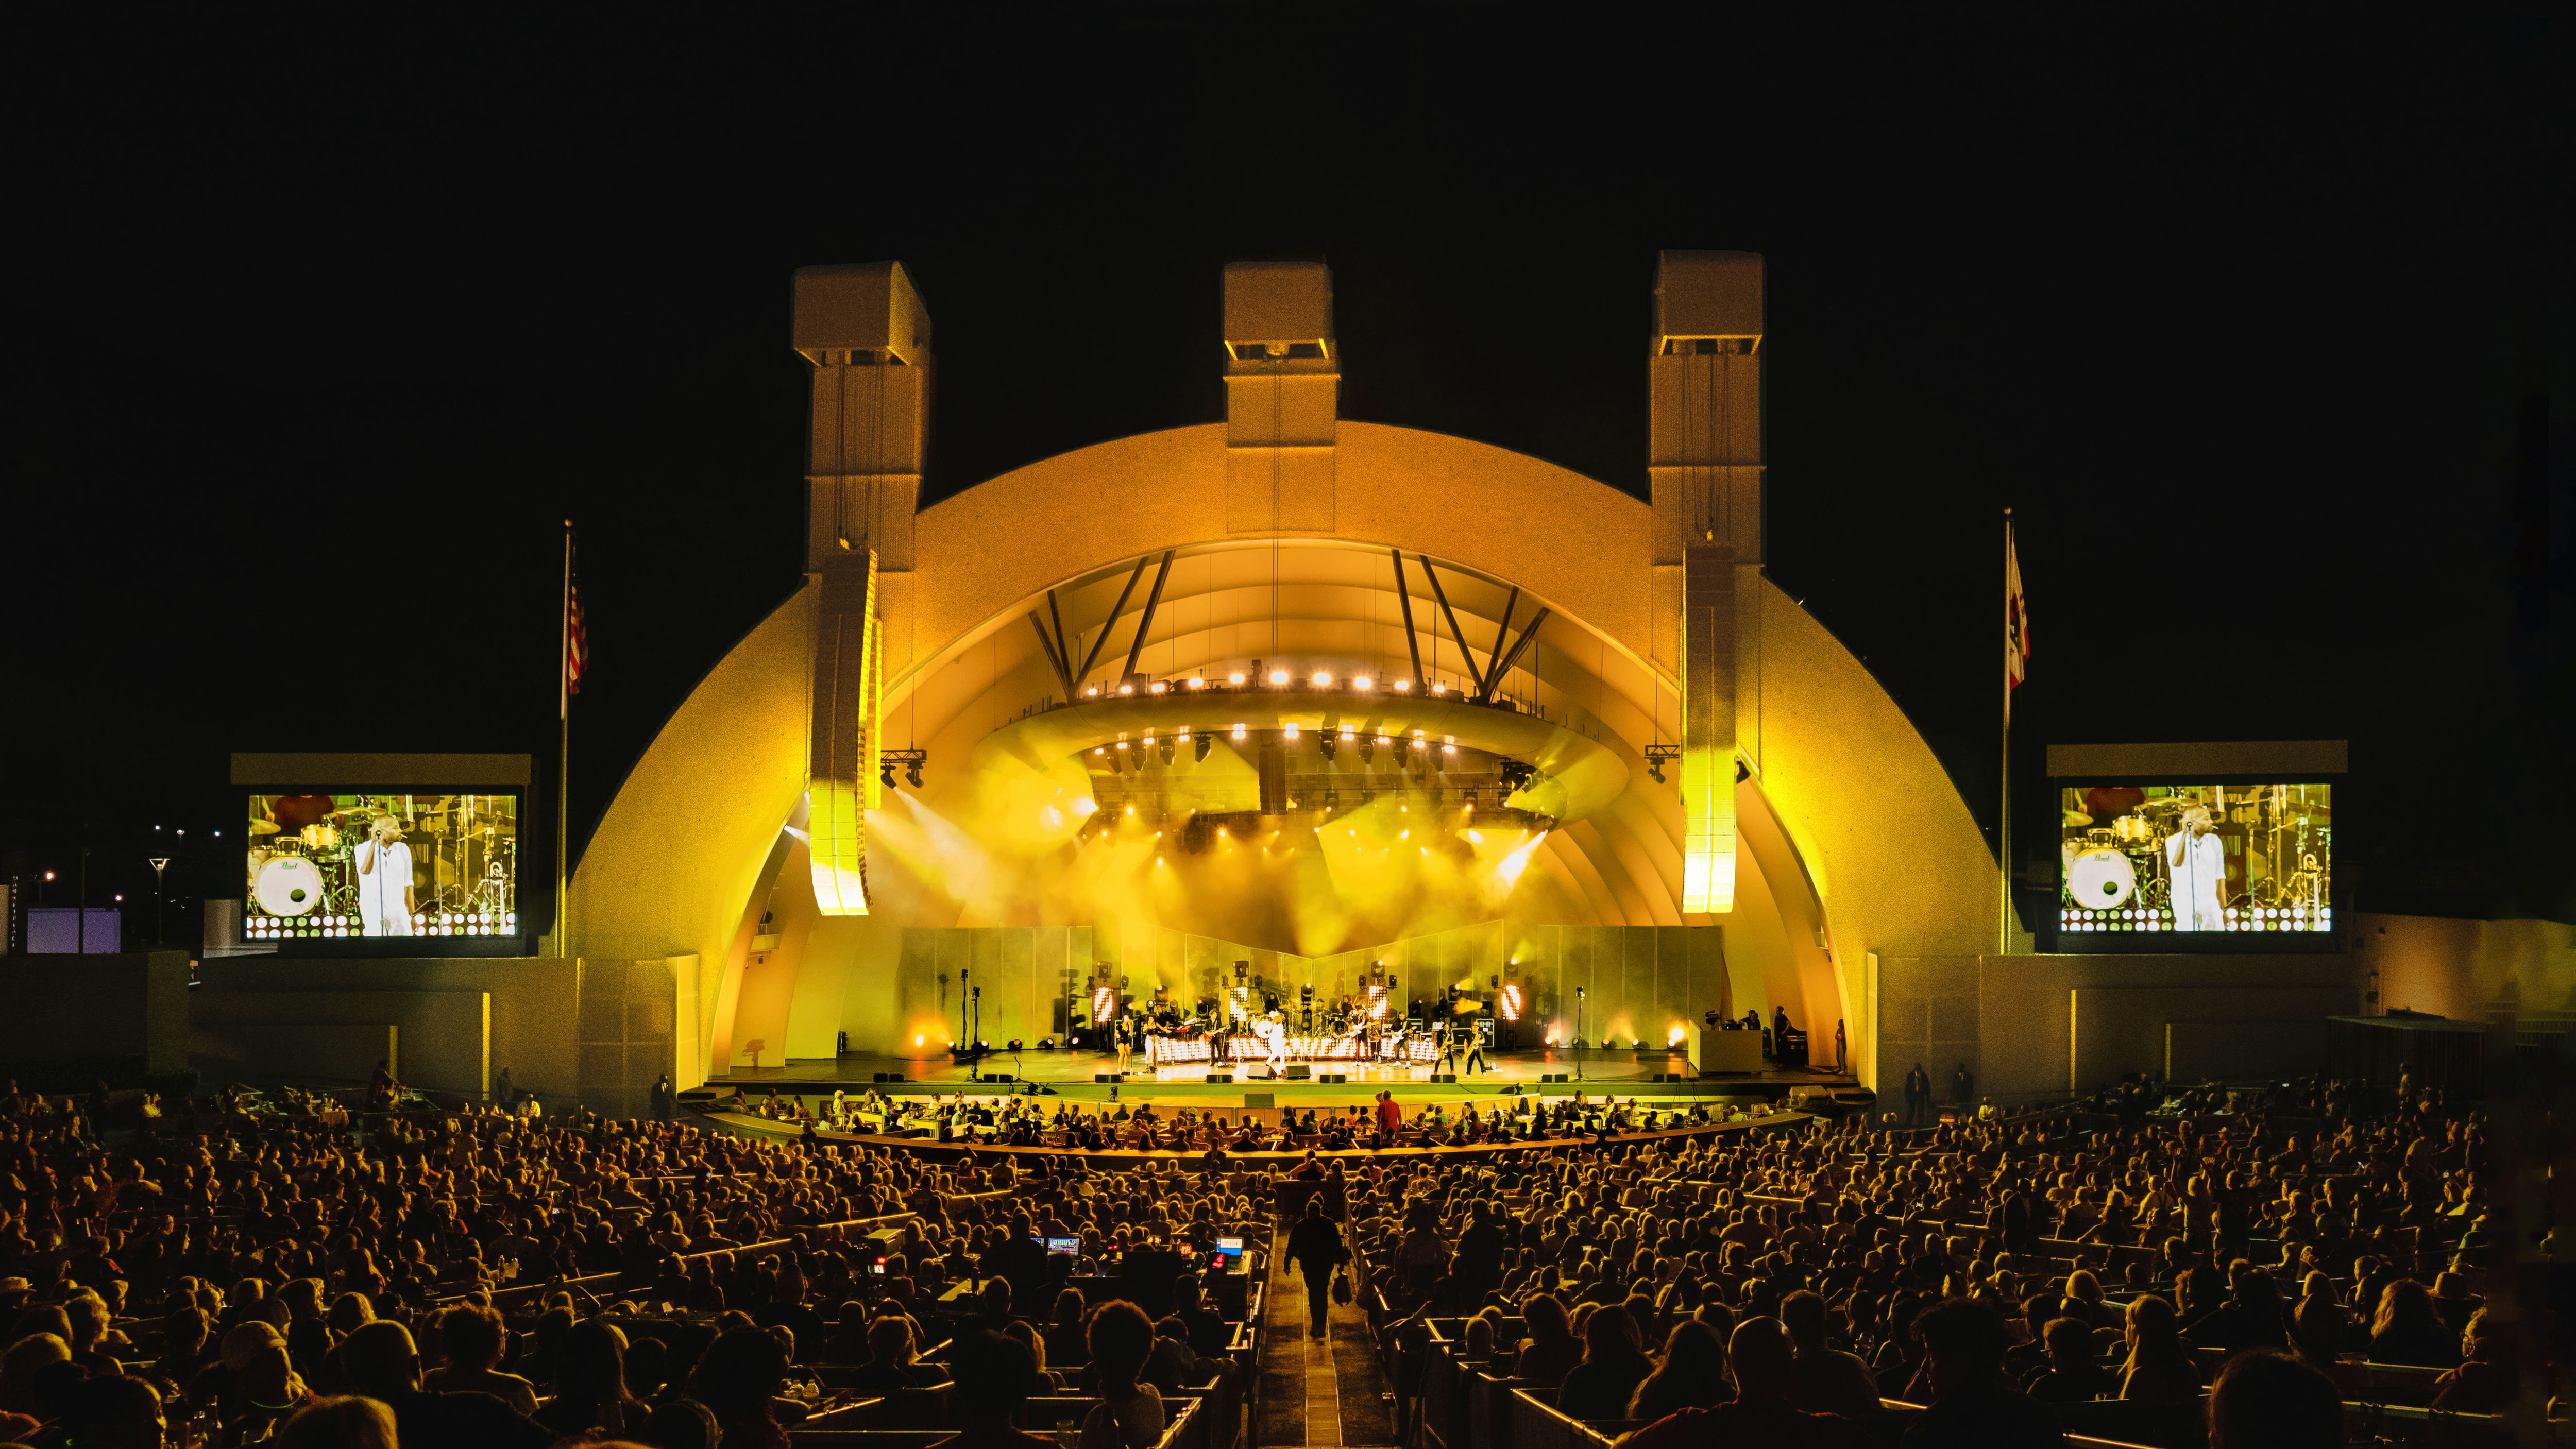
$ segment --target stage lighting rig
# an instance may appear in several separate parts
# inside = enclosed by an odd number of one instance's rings
[[[1505,758],[1498,761],[1498,769],[1507,790],[1516,791],[1526,788],[1536,777],[1538,772],[1535,766],[1520,760]]]
[[[1678,761],[1681,756],[1681,747],[1677,744],[1649,744],[1645,750],[1649,777],[1657,783],[1667,783],[1663,768],[1666,763]]]
[[[922,771],[927,759],[926,750],[917,748],[884,750],[880,755],[881,781],[886,788],[894,788],[894,771],[899,767],[903,769],[906,781],[917,790],[923,785]]]

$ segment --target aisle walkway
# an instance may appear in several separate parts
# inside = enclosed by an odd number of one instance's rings
[[[1259,1416],[1253,1427],[1253,1443],[1261,1449],[1340,1449],[1344,1446],[1382,1446],[1396,1443],[1390,1404],[1372,1350],[1365,1317],[1355,1306],[1331,1305],[1328,1316],[1328,1338],[1320,1342],[1308,1337],[1309,1309],[1304,1278],[1274,1255],[1276,1267],[1267,1289]]]

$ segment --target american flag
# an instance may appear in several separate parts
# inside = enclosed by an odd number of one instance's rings
[[[2031,651],[2024,593],[2015,552],[2011,524],[2007,522],[2006,595],[2006,648],[2005,667],[2007,687],[2006,708],[2008,717],[2011,690],[2021,683],[2026,673],[2026,663]]]
[[[570,695],[578,694],[587,659],[586,626],[573,570],[574,548],[568,523],[566,563],[564,616],[563,692],[567,705]]]

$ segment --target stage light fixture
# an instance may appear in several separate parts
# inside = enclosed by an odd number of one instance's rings
[[[1236,742],[1243,742],[1247,737],[1246,727],[1238,722],[1231,731],[1231,738]]]
[[[1194,689],[1204,688],[1205,682],[1204,677],[1194,674],[1186,680],[1187,687]]]
[[[1334,737],[1330,733],[1319,735],[1318,748],[1322,758],[1328,761],[1335,759],[1337,745]]]
[[[1176,746],[1174,741],[1167,739],[1158,744],[1157,750],[1161,763],[1168,767],[1173,763],[1175,758]]]
[[[1284,670],[1273,670],[1269,676],[1270,683],[1275,686],[1285,686],[1289,681],[1289,673]]]
[[[1084,692],[1086,697],[1098,697],[1099,690],[1097,686],[1087,686]]]
[[[1205,762],[1213,745],[1213,735],[1201,734],[1195,737],[1193,743],[1193,753],[1195,761]]]
[[[1354,688],[1363,690],[1370,689],[1373,684],[1372,677],[1365,675],[1355,676],[1352,682]]]
[[[1299,726],[1293,722],[1285,724],[1284,732],[1287,742],[1293,745],[1299,739]]]
[[[1310,677],[1312,682],[1318,688],[1329,688],[1333,681],[1333,677],[1329,672],[1318,671]]]
[[[1399,691],[1409,691],[1412,687],[1412,680],[1399,680],[1394,683],[1393,687]]]
[[[1361,739],[1359,743],[1359,750],[1361,759],[1365,765],[1372,761],[1376,745],[1384,742],[1384,737],[1367,737]]]
[[[1157,681],[1150,686],[1150,692],[1156,694],[1161,694],[1167,692],[1168,686],[1165,682]]]
[[[1229,675],[1229,683],[1236,686],[1244,684],[1246,680],[1246,675],[1238,671]]]

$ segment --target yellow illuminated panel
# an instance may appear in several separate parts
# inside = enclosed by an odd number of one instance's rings
[[[1735,895],[1733,605],[1732,549],[1722,546],[1694,546],[1687,550],[1681,648],[1683,664],[1680,783],[1685,819],[1681,910],[1687,915],[1731,912]]]
[[[862,596],[855,610],[831,610],[837,591],[827,584],[817,661],[814,703],[816,745],[809,775],[808,822],[813,886],[821,915],[852,916],[868,914],[865,869],[865,811],[882,804],[880,706],[882,683],[876,553],[869,550]],[[855,653],[847,635],[856,630]]]

